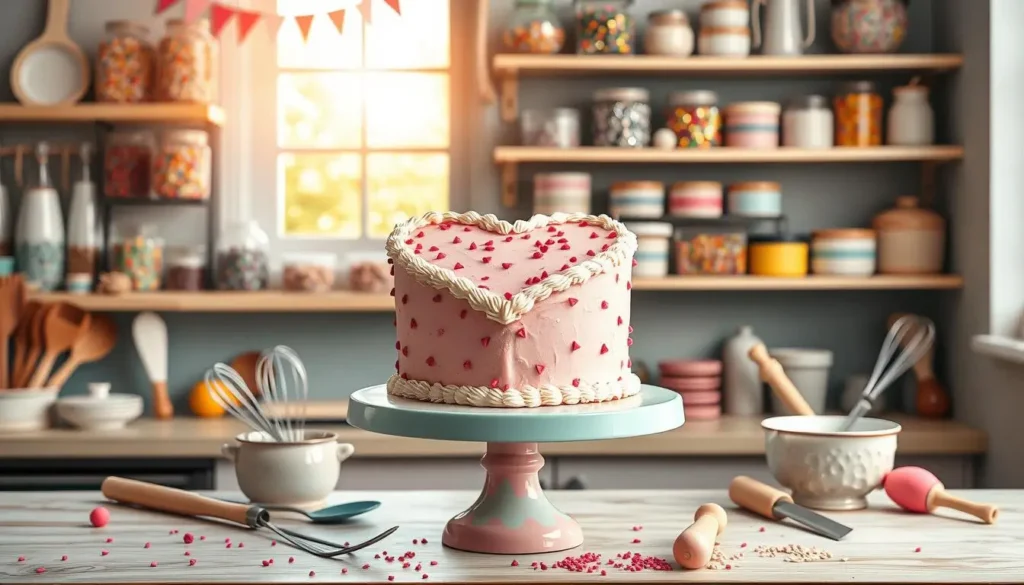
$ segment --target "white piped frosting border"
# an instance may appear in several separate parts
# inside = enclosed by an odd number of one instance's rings
[[[540,387],[528,386],[503,390],[499,388],[445,385],[423,381],[405,379],[393,374],[387,382],[387,393],[393,396],[421,401],[477,407],[512,408],[570,405],[605,402],[630,397],[640,392],[641,381],[635,374],[629,373],[621,381],[601,382],[590,384],[581,382],[578,387],[570,385],[566,386],[546,385]]]
[[[386,241],[386,252],[396,266],[406,271],[418,283],[432,288],[448,290],[454,297],[467,301],[472,308],[486,315],[489,319],[506,325],[514,322],[533,309],[536,302],[544,300],[554,293],[566,290],[572,286],[584,284],[594,276],[630,261],[637,249],[636,236],[621,223],[605,215],[572,214],[556,213],[550,216],[535,215],[528,221],[519,220],[513,223],[500,220],[493,214],[484,215],[471,211],[466,213],[448,212],[429,212],[419,217],[415,217],[397,225]],[[470,279],[458,276],[452,270],[436,266],[413,252],[413,247],[405,243],[419,228],[448,221],[475,226],[498,235],[526,233],[546,226],[586,221],[596,226],[616,232],[617,236],[608,249],[566,270],[552,274],[539,283],[523,289],[508,300],[489,290],[480,288]]]

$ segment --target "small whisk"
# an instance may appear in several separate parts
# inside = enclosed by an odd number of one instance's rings
[[[911,315],[907,315],[898,319],[889,330],[883,343],[873,371],[861,395],[860,399],[844,421],[840,431],[849,431],[859,419],[870,411],[875,400],[891,385],[925,356],[934,342],[936,332],[934,323],[927,318]]]
[[[254,394],[237,371],[224,363],[217,363],[205,373],[205,382],[212,399],[226,411],[255,430],[278,442],[295,442],[303,440],[308,392],[308,381],[303,363],[292,349],[285,346],[277,346],[262,353],[256,367],[257,381],[260,397]],[[284,405],[282,409],[276,405]]]

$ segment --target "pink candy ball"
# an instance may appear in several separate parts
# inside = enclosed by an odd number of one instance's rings
[[[90,512],[89,519],[91,524],[95,527],[103,527],[108,524],[110,517],[110,513],[105,507],[97,507]]]

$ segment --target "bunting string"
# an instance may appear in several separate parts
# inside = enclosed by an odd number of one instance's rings
[[[262,22],[272,39],[276,39],[278,33],[285,20],[293,20],[298,28],[304,41],[308,40],[313,21],[327,19],[332,23],[339,35],[344,33],[346,9],[340,9],[322,13],[297,15],[285,17],[277,14],[246,10],[211,0],[156,0],[155,14],[159,15],[178,4],[184,3],[184,21],[190,24],[207,13],[210,20],[212,34],[219,39],[224,30],[233,20],[236,24],[237,44],[243,44],[256,25]],[[355,7],[360,13],[364,22],[372,25],[371,0],[359,0]],[[401,15],[400,0],[381,0],[398,15]]]

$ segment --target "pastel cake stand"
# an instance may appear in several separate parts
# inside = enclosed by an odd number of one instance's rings
[[[444,545],[464,551],[497,554],[526,554],[566,550],[583,544],[583,533],[578,523],[548,502],[541,488],[538,473],[545,463],[537,443],[613,439],[660,433],[679,427],[684,421],[682,400],[676,392],[644,384],[639,394],[627,399],[598,404],[533,408],[478,408],[429,403],[390,397],[384,385],[359,390],[350,396],[347,420],[351,425],[368,431],[405,437],[488,443],[482,463],[487,475],[481,494],[469,508],[448,521],[441,540]]]

